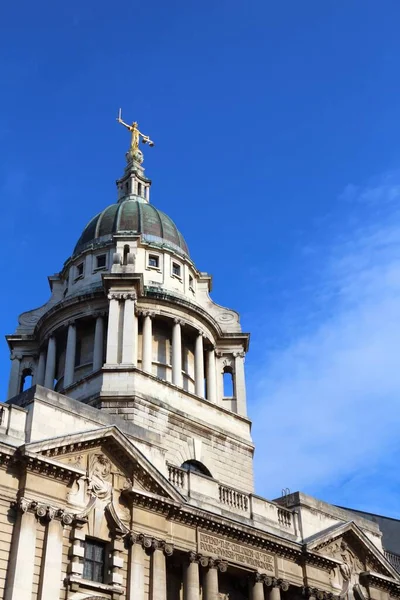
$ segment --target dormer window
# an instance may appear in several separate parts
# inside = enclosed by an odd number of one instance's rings
[[[180,265],[174,261],[172,264],[172,274],[176,277],[181,278],[181,265]]]
[[[101,269],[106,267],[106,254],[96,255],[96,269]]]
[[[158,255],[150,254],[148,260],[148,266],[152,268],[159,269],[159,257]]]

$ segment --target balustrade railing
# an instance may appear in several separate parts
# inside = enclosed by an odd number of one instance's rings
[[[396,570],[400,573],[400,555],[393,553],[390,552],[385,550],[384,554],[386,558]]]
[[[233,508],[243,511],[247,511],[249,507],[249,498],[247,494],[238,491],[232,488],[223,485],[219,485],[219,499],[221,503]]]
[[[278,515],[278,522],[281,526],[289,528],[292,527],[292,521],[293,517],[292,512],[286,509],[280,507],[277,511]]]
[[[168,470],[169,482],[176,487],[181,488],[186,488],[186,483],[187,471],[178,467],[172,465],[168,465]]]

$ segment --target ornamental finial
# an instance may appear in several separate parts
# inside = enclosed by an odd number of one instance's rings
[[[140,136],[142,139],[142,143],[144,144],[148,143],[150,147],[154,146],[154,142],[147,136],[142,133],[138,128],[138,123],[133,121],[131,125],[125,123],[122,119],[122,111],[120,108],[118,113],[117,121],[128,129],[131,133],[131,141],[130,148],[127,154],[127,158],[128,162],[131,159],[136,160],[141,163],[143,161],[143,157],[142,153],[139,148]]]

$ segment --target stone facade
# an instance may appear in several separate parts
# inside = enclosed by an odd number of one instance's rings
[[[129,157],[123,177],[118,182],[118,203],[90,221],[72,255],[59,274],[50,278],[52,296],[46,305],[20,316],[16,333],[7,337],[12,359],[8,401],[0,405],[0,600],[237,600],[358,599],[385,600],[400,596],[400,575],[384,555],[381,533],[377,524],[299,493],[271,502],[254,494],[253,475],[253,446],[247,413],[244,362],[250,336],[241,330],[238,314],[211,301],[211,277],[195,268],[182,237],[169,218],[148,206],[151,181],[145,177],[142,165]]]

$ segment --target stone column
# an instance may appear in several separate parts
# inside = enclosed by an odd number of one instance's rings
[[[203,334],[199,330],[195,343],[195,393],[199,396],[204,397],[204,363],[203,340]]]
[[[159,549],[155,549],[151,557],[150,589],[150,600],[166,600],[167,596],[166,571],[166,562],[163,550],[158,548]]]
[[[123,295],[124,301],[124,312],[123,335],[122,358],[122,363],[125,364],[132,365],[136,363],[135,356],[135,351],[137,344],[137,329],[135,321],[136,320],[135,309],[135,305],[136,293],[127,293]]]
[[[12,398],[18,394],[20,390],[20,378],[21,356],[16,354],[12,351],[11,358],[12,363],[9,382],[8,393],[8,399]]]
[[[216,378],[216,368],[215,349],[213,348],[207,352],[207,399],[212,402],[217,403],[217,396],[216,389],[217,391]]]
[[[68,327],[67,343],[64,374],[64,388],[65,388],[72,384],[74,379],[75,362],[76,354],[76,340],[77,336],[76,327],[75,323],[71,322]]]
[[[104,340],[104,315],[96,315],[95,334],[94,338],[93,359],[93,371],[96,371],[102,368],[103,364]]]
[[[182,388],[182,350],[181,331],[181,327],[182,321],[178,319],[174,319],[174,323],[172,333],[172,383]]]
[[[26,500],[20,499],[19,506],[20,511],[14,528],[13,535],[11,552],[9,562],[7,578],[5,589],[5,600],[30,600],[32,596],[34,570],[36,535],[36,517],[32,512],[28,512],[29,504]],[[58,598],[60,591],[60,586],[57,593]]]
[[[183,600],[199,600],[200,595],[199,572],[199,565],[194,552],[190,552],[187,563],[183,565]]]
[[[142,345],[142,370],[151,374],[152,370],[152,315],[148,312],[144,312],[143,315]]]
[[[264,582],[263,584],[264,577],[258,573],[255,573],[249,580],[249,600],[264,600]]]
[[[41,385],[42,386],[44,385],[45,371],[46,359],[46,355],[44,351],[41,351],[39,357],[38,365],[37,367],[35,380],[35,384]]]
[[[46,365],[44,386],[50,389],[54,389],[54,382],[56,371],[56,340],[53,334],[49,339],[48,344]]]
[[[132,544],[129,555],[129,564],[128,571],[129,575],[128,584],[128,600],[145,600],[145,590],[144,585],[145,577],[144,568],[145,553],[141,543],[137,543],[136,536],[132,536],[131,540]]]
[[[237,412],[239,415],[246,416],[247,412],[246,401],[246,390],[245,379],[244,360],[245,352],[238,352],[233,355],[235,360],[234,379],[234,391],[236,398],[236,402]]]
[[[218,600],[219,589],[218,588],[218,567],[216,563],[211,559],[209,559],[209,565],[206,569],[203,580],[203,600]]]
[[[53,519],[48,522],[44,545],[42,563],[43,567],[39,596],[40,600],[52,600],[59,597],[60,589],[60,582],[62,566],[63,534],[63,530],[61,522]]]
[[[267,600],[281,600],[281,593],[279,585],[273,585],[272,587],[268,588]]]
[[[111,293],[108,295],[109,303],[109,316],[108,321],[107,344],[106,360],[107,364],[118,364],[119,335],[120,309],[120,294]]]

